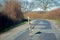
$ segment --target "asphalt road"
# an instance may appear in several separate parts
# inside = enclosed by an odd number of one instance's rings
[[[33,24],[34,24],[35,28],[34,30],[34,34],[31,36],[29,36],[30,31],[29,30],[29,29],[24,30],[22,33],[20,32],[17,34],[18,36],[15,35],[15,36],[9,38],[8,40],[60,40],[60,30],[59,30],[54,26],[56,25],[53,25],[50,21],[46,20],[35,20]],[[13,39],[13,37],[14,37],[14,38]]]

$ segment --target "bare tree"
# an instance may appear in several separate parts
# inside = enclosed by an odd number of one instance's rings
[[[40,1],[39,5],[40,3],[40,8],[42,8],[45,14],[47,11],[47,9],[55,6],[59,6],[60,4],[55,1],[57,0],[40,0]]]
[[[40,0],[40,6],[43,10],[45,14],[47,9],[48,8],[52,5],[49,4],[53,1],[51,0]]]

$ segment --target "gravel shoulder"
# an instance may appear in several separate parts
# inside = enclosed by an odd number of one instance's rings
[[[28,26],[28,23],[21,25],[17,27],[6,32],[2,34],[0,34],[0,40],[3,40],[8,37],[18,33],[28,28],[29,24]]]

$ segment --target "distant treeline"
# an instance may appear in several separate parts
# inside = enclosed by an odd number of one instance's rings
[[[31,19],[32,18],[37,19],[35,18],[44,19],[49,19],[60,20],[60,7],[59,9],[51,10],[53,11],[48,11],[48,12],[44,14],[43,12],[38,12],[40,11],[36,12],[37,11],[31,12],[27,12],[24,14],[26,19],[28,15]]]

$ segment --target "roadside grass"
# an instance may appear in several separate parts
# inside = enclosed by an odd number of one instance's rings
[[[59,24],[60,24],[60,20],[53,20],[55,21]]]
[[[58,27],[59,29],[60,27],[60,20],[56,20]]]
[[[53,20],[58,23],[56,23],[56,24],[59,29],[60,27],[60,20],[51,19]]]
[[[0,34],[4,33],[12,29],[24,24],[27,23],[27,20],[23,20],[22,22],[15,24],[6,28],[0,32]]]
[[[60,26],[60,20],[57,20],[57,21]]]
[[[60,20],[58,20],[59,25],[60,24]]]

